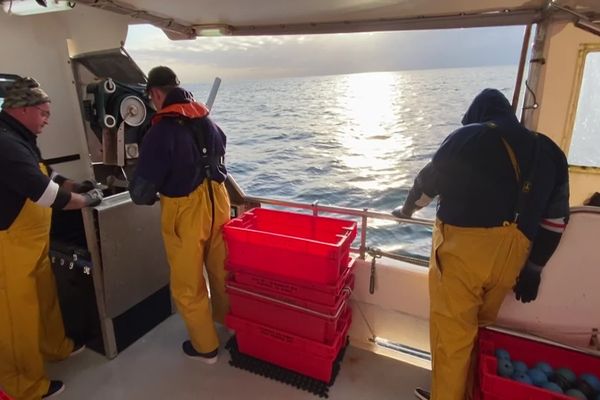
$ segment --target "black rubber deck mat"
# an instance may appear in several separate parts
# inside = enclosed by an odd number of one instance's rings
[[[348,343],[348,339],[333,364],[332,378],[328,383],[300,374],[296,372],[270,363],[241,353],[239,352],[235,335],[227,343],[225,347],[229,350],[231,358],[229,364],[234,367],[245,370],[258,375],[284,383],[314,394],[322,398],[328,398],[329,393],[329,389],[334,383],[340,369],[341,365]]]

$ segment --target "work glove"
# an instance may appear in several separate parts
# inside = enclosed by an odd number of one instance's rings
[[[528,260],[526,264],[522,269],[513,290],[516,296],[516,299],[524,303],[531,302],[537,298],[538,290],[541,280],[541,274],[543,267],[535,264]]]
[[[97,183],[91,180],[83,180],[85,181],[74,183],[73,186],[73,192],[76,193],[82,194],[90,191],[96,188],[97,188]]]
[[[392,211],[391,214],[397,218],[400,218],[409,219],[412,217],[412,213],[408,213],[404,206],[399,206]]]
[[[600,192],[595,192],[591,197],[584,201],[584,205],[600,207]]]
[[[81,195],[85,198],[85,206],[88,207],[92,207],[96,206],[100,204],[103,198],[103,192],[99,189],[93,189]]]

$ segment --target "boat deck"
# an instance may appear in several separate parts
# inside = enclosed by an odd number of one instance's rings
[[[316,395],[233,367],[228,364],[229,352],[222,349],[218,362],[212,366],[185,357],[179,348],[187,336],[183,322],[176,313],[151,331],[112,360],[88,349],[80,354],[59,363],[48,365],[48,373],[52,379],[61,379],[66,383],[66,390],[56,399],[67,400],[126,400],[146,399],[151,400],[176,399],[283,399],[290,400],[319,399]],[[401,363],[390,358],[349,346],[346,352],[338,377],[329,391],[329,398],[346,400],[359,399],[402,400],[414,398],[413,391],[415,386],[428,386],[430,374],[428,370]],[[219,333],[223,344],[228,340],[229,334],[224,327]]]

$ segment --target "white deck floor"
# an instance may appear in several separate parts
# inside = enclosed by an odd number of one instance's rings
[[[48,365],[48,373],[52,379],[62,379],[66,384],[66,390],[56,399],[67,400],[118,400],[213,399],[217,400],[240,399],[319,399],[317,395],[229,366],[229,351],[221,350],[218,364],[209,365],[186,358],[180,350],[181,343],[187,336],[183,322],[178,315],[173,315],[112,360],[87,349],[82,353],[62,362]],[[415,386],[429,386],[429,371],[406,364],[353,347],[348,347],[339,375],[329,392],[329,399],[350,400],[354,399],[369,400],[380,399],[401,400],[414,398],[412,393]],[[229,335],[224,330],[221,334],[223,344]]]

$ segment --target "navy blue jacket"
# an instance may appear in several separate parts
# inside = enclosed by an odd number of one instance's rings
[[[137,204],[154,204],[157,192],[170,197],[180,197],[190,195],[210,174],[210,179],[224,183],[227,173],[224,163],[226,140],[225,133],[208,117],[208,109],[202,104],[195,102],[191,94],[183,89],[175,88],[168,93],[162,108],[153,118],[153,125],[144,137],[138,162],[129,190],[133,201]],[[196,134],[201,136],[202,145],[206,152],[200,150]]]
[[[523,182],[518,182],[513,165],[503,138],[513,151],[523,181],[529,176],[531,185],[517,220],[518,227],[534,244],[544,220],[549,224],[568,218],[569,206],[568,165],[564,154],[552,140],[543,135],[532,132],[523,127],[516,118],[510,104],[500,91],[493,89],[486,89],[475,98],[462,120],[464,126],[453,132],[446,138],[429,163],[418,175],[405,203],[405,209],[412,211],[423,206],[422,197],[434,198],[439,195],[437,217],[445,223],[463,227],[496,227],[515,220],[518,207],[518,201]],[[536,258],[538,264],[544,265],[551,253]],[[537,160],[535,156],[535,145],[539,146]]]
[[[0,114],[0,170],[4,172],[0,174],[0,230],[6,230],[11,226],[19,214],[27,199],[36,202],[42,197],[49,185],[52,185],[51,179],[40,171],[39,163],[43,162],[40,150],[37,145],[37,136],[31,132],[17,120],[3,110]],[[52,208],[63,209],[69,201],[71,197],[70,193],[63,188],[59,188],[51,205]],[[53,180],[61,185],[57,175]],[[47,165],[48,173],[52,174],[52,169]]]

